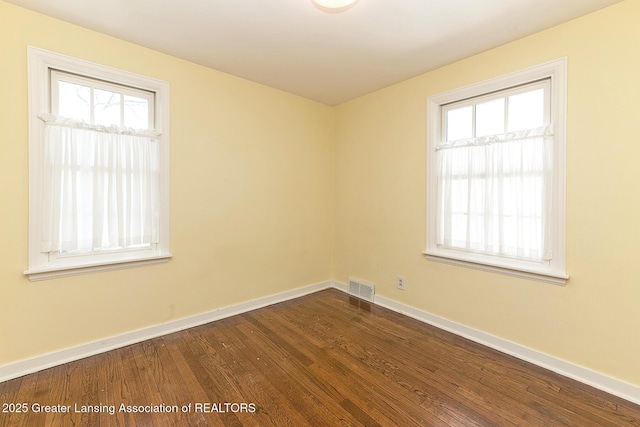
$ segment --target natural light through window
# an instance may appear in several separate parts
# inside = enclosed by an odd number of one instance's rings
[[[545,117],[545,97],[548,101],[548,80],[529,87],[517,88],[494,99],[462,102],[462,106],[455,104],[446,106],[446,140],[440,147],[442,166],[442,187],[438,225],[438,245],[478,252],[542,261],[551,254],[543,248],[548,238],[544,233],[542,211],[545,204],[543,188],[545,168],[545,137],[528,138],[522,131],[534,133],[549,122],[549,116]],[[484,140],[472,138],[491,137]]]
[[[50,257],[150,248],[157,243],[154,218],[157,214],[158,156],[157,140],[127,130],[153,131],[152,93],[51,70],[51,85],[59,90],[52,90],[52,112],[63,120],[77,120],[78,129],[58,126],[48,126],[45,132],[51,147],[58,150],[49,150],[50,157],[61,156],[65,158],[52,172],[52,184],[61,186],[59,192],[45,184],[45,189],[60,203],[50,203],[53,217],[49,219],[51,230]],[[105,126],[111,129],[113,133],[103,133],[81,127],[85,125]],[[75,158],[69,159],[67,151]]]
[[[58,92],[53,91],[52,107],[54,114],[88,123],[110,127],[111,126],[141,130],[153,128],[153,93],[123,87],[119,87],[56,71],[51,71],[52,84],[57,84]],[[114,88],[109,90],[99,86]]]
[[[170,256],[168,249],[168,138],[161,130],[168,128],[168,87],[166,83],[33,48],[29,48],[33,72],[30,76],[30,93],[37,94],[30,103],[30,144],[32,148],[30,162],[30,269],[25,272],[33,280],[91,271],[165,262]]]
[[[564,271],[564,139],[563,116],[558,113],[560,109],[557,72],[543,68],[539,73],[523,73],[526,77],[520,79],[515,75],[495,82],[495,88],[488,90],[484,84],[430,98],[428,200],[429,209],[427,255],[430,259],[478,266],[483,265],[535,275],[540,274],[545,280],[562,282],[566,279]]]

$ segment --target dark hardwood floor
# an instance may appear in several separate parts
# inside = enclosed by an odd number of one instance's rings
[[[0,384],[0,402],[9,413],[0,413],[0,426],[348,426],[640,426],[640,407],[624,400],[385,309],[354,298],[335,290],[328,290],[60,366]]]

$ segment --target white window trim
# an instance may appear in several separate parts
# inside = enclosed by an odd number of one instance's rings
[[[37,48],[28,45],[28,85],[29,89],[28,108],[29,132],[29,267],[24,273],[33,281],[97,272],[163,263],[167,262],[172,256],[169,244],[169,84],[166,82]],[[159,244],[156,250],[130,251],[95,257],[77,257],[77,261],[66,259],[62,262],[50,261],[48,255],[40,252],[42,205],[41,197],[42,167],[44,128],[44,122],[37,116],[50,110],[49,98],[50,84],[49,73],[51,69],[80,75],[95,79],[113,82],[149,91],[155,93],[155,127],[160,133],[160,205]]]
[[[429,260],[546,282],[560,285],[564,285],[569,277],[566,272],[566,125],[567,58],[563,58],[495,78],[432,96],[427,98],[427,231],[425,256]],[[550,262],[533,262],[472,253],[439,247],[436,243],[437,175],[437,161],[436,146],[440,139],[442,127],[441,112],[443,106],[458,101],[487,94],[543,79],[551,78],[551,120],[554,125],[555,141],[554,145],[553,220],[553,244],[552,248],[553,258]]]

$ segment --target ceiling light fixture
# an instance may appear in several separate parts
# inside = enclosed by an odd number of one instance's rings
[[[360,0],[311,0],[314,5],[319,9],[325,12],[332,13],[340,13],[345,11],[351,8],[357,4]]]

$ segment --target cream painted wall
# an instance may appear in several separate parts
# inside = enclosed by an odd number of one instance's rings
[[[638,355],[640,351],[640,268],[638,242],[640,235],[640,168],[638,164],[640,157],[640,25],[640,1],[628,1],[412,79],[336,107],[335,178],[335,279],[345,282],[350,275],[376,284],[375,293],[639,386]],[[426,98],[434,94],[501,75],[567,55],[568,59],[567,230],[568,285],[564,287],[427,261],[421,253],[425,248]],[[395,288],[395,275],[405,275],[405,292]]]
[[[22,9],[0,1],[0,180],[3,184],[0,196],[0,365],[264,296],[327,280],[330,276],[332,249],[332,171],[333,111],[330,107],[209,69]],[[27,267],[28,207],[27,44],[168,81],[171,87],[171,246],[174,258],[164,265],[30,283],[22,273]]]

